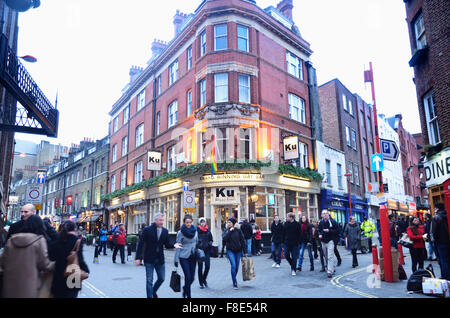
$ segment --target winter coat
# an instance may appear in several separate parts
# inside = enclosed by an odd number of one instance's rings
[[[304,232],[301,230],[300,234],[300,244],[305,243],[307,244],[310,243],[312,244],[312,224],[308,223],[307,226],[306,231]],[[302,230],[302,223],[300,223],[300,230],[301,228]]]
[[[272,223],[271,228],[271,241],[276,244],[281,244],[283,241],[283,224],[280,220],[277,225],[275,222]]]
[[[164,252],[164,246],[168,249],[173,249],[174,245],[169,243],[169,236],[167,228],[162,228],[161,234],[159,240],[157,236],[157,227],[155,223],[150,226],[145,227],[137,245],[136,260],[144,260],[144,264],[154,264],[158,260],[163,264],[165,263]]]
[[[284,223],[283,232],[283,241],[285,245],[290,246],[298,246],[300,243],[300,237],[301,233],[300,224],[296,221],[295,220],[292,222],[288,222],[288,221]]]
[[[318,231],[319,235],[323,235],[322,236],[321,242],[326,243],[330,242],[331,240],[336,241],[338,237],[339,233],[339,228],[337,223],[334,219],[330,218],[329,218],[328,222],[323,219],[319,222],[318,229]],[[329,232],[324,232],[324,228],[329,230]]]
[[[425,248],[425,244],[424,241],[423,236],[425,233],[425,229],[423,225],[419,225],[418,228],[418,233],[420,234],[415,235],[413,232],[413,226],[408,227],[407,229],[407,233],[409,237],[413,242],[413,248]]]
[[[394,221],[389,221],[389,225],[390,235],[391,238],[396,238],[398,237],[397,226],[396,222]]]
[[[80,289],[75,287],[70,289],[67,283],[67,278],[64,277],[64,273],[67,266],[67,257],[74,248],[76,243],[79,238],[77,236],[70,234],[65,241],[59,240],[51,243],[49,250],[50,259],[55,262],[55,268],[51,291],[55,298],[67,298],[76,297],[76,296]],[[83,253],[83,242],[80,242],[79,250],[77,254],[80,268],[89,274],[89,269],[84,260]]]
[[[261,240],[262,238],[262,232],[259,230],[257,230],[255,234],[255,240]]]
[[[193,238],[190,238],[186,236],[180,230],[177,234],[176,241],[176,243],[180,243],[183,247],[180,249],[176,249],[174,261],[178,263],[180,258],[187,259],[194,255],[195,258],[195,252],[198,242],[198,234],[197,229]]]
[[[213,237],[209,229],[208,229],[205,231],[201,230],[199,226],[197,229],[198,233],[198,247],[207,253],[209,252],[213,242]]]
[[[108,231],[103,229],[101,230],[100,231],[100,242],[106,242],[108,239],[107,235]]]
[[[344,232],[344,236],[349,238],[348,239],[348,248],[352,249],[356,249],[356,250],[361,248],[361,228],[358,223],[354,222],[356,223],[352,224],[348,223],[345,228]]]
[[[118,245],[126,245],[126,236],[127,238],[126,231],[124,230],[121,231],[119,228],[118,232],[117,230],[114,235],[115,239],[115,244]]]
[[[244,236],[245,240],[248,240],[252,238],[253,236],[253,229],[251,225],[247,222],[244,222],[241,226],[240,228]]]
[[[365,237],[372,238],[376,228],[375,229],[375,225],[369,220],[365,220],[361,225],[360,229],[362,230]]]
[[[25,221],[21,220],[18,221],[14,223],[9,227],[8,234],[6,240],[7,242],[12,235],[20,233],[24,224]]]
[[[4,275],[3,288],[2,294],[4,298],[37,298],[39,294],[39,290],[41,283],[40,273],[52,271],[55,264],[51,262],[48,256],[47,243],[45,238],[32,233],[19,233],[11,236],[6,245],[0,259],[0,266],[3,270]]]
[[[225,230],[222,236],[227,250],[231,251],[236,253],[241,251],[244,253],[242,254],[247,254],[247,244],[246,246],[244,235],[240,228],[239,224],[236,223],[232,232],[229,228]]]
[[[448,224],[447,216],[445,211],[438,211],[436,215],[433,217],[432,222],[432,232],[433,238],[435,243],[440,244],[450,244],[450,240]]]

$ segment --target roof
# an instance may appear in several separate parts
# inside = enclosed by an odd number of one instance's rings
[[[36,154],[37,154],[37,146],[39,146],[35,143],[30,141],[16,139],[15,152],[17,153]]]
[[[395,117],[392,117],[386,118],[386,120],[391,127],[395,130],[397,130],[399,127],[399,118],[398,118],[394,116]]]

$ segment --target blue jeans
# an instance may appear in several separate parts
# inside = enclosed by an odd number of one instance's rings
[[[205,252],[205,263],[204,261],[205,268],[203,272],[203,262],[198,262],[198,277],[200,286],[204,286],[205,283],[210,269],[210,253],[207,249]]]
[[[296,271],[296,266],[298,257],[299,249],[298,245],[292,246],[284,245],[284,254],[285,258],[288,262],[290,264],[291,268],[292,271]]]
[[[426,242],[427,251],[427,255],[429,259],[430,259],[434,258],[432,257],[434,253],[434,243],[432,242]]]
[[[228,250],[227,251],[227,256],[231,266],[231,275],[233,283],[233,285],[237,285],[237,278],[236,278],[238,273],[240,264],[240,260],[242,256],[242,252],[235,252]]]
[[[154,264],[145,264],[146,274],[146,284],[147,298],[153,298],[153,294],[156,294],[157,291],[164,281],[165,279],[165,265],[166,264],[162,263],[158,258]],[[153,286],[153,274],[154,270],[156,270],[157,276],[157,280],[155,284]]]
[[[252,240],[251,238],[246,240],[247,247],[247,251],[248,255],[251,255],[252,253]]]
[[[310,259],[310,264],[312,268],[314,265],[314,260],[312,252],[312,246],[307,244],[306,242],[303,242],[299,250],[299,256],[298,267],[301,268],[302,268],[304,254],[305,248],[308,250],[309,257]]]
[[[185,278],[185,284],[183,288],[185,295],[187,298],[191,298],[191,286],[194,281],[195,276],[196,262],[195,258],[192,255],[191,257],[186,259],[184,258],[180,258],[180,264],[182,268]]]
[[[277,243],[272,243],[272,252],[274,263],[278,264],[279,266],[281,263],[281,243],[275,244]]]
[[[443,244],[435,243],[435,248],[436,246],[439,255],[441,271],[441,275],[443,279],[450,280],[450,244]]]
[[[104,256],[105,254],[106,256],[107,241],[101,241],[100,244],[100,249],[98,251],[99,255],[103,249]]]

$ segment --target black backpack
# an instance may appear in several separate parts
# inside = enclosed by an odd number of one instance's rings
[[[422,282],[424,277],[429,278],[433,278],[435,277],[432,265],[431,264],[425,269],[420,269],[411,275],[408,281],[407,286],[407,290],[410,291],[418,293],[423,293]]]

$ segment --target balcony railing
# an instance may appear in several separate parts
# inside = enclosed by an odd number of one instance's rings
[[[9,106],[4,100],[2,105],[0,105],[0,130],[5,130],[28,133],[44,135],[51,137],[57,137],[59,112],[51,103],[44,94],[15,54],[8,44],[8,39],[3,33],[0,38],[0,82],[19,104],[16,108],[11,102]]]

